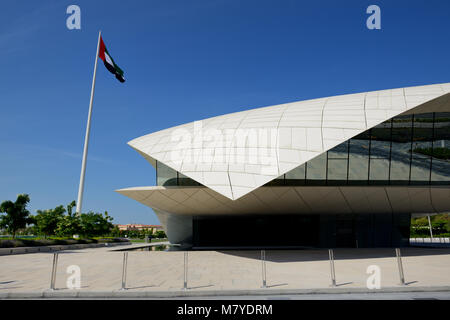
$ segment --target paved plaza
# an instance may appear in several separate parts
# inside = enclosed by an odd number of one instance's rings
[[[366,282],[369,276],[366,272],[370,265],[377,265],[381,271],[381,288],[410,288],[450,288],[450,248],[403,248],[402,255],[406,286],[400,286],[398,267],[394,249],[338,249],[334,250],[337,288],[330,288],[330,263],[328,259],[328,250],[266,250],[267,289],[262,289],[262,266],[259,250],[239,251],[188,251],[188,292],[228,291],[233,290],[267,290],[271,292],[286,290],[322,289],[342,291],[344,289],[367,289]],[[123,248],[92,248],[60,252],[56,276],[56,292],[120,292],[122,280]],[[145,292],[180,291],[183,287],[184,251],[128,251],[128,259],[126,292]],[[53,257],[52,253],[31,253],[4,256],[0,256],[0,295],[7,293],[34,292],[49,291]],[[73,264],[79,266],[81,271],[81,288],[77,290],[67,288],[66,281],[70,275],[66,269]]]

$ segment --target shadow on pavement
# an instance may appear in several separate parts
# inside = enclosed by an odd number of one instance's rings
[[[288,262],[322,261],[329,260],[328,251],[327,249],[308,249],[306,250],[266,250],[266,261],[279,263]],[[390,258],[395,258],[396,256],[394,248],[339,248],[334,250],[334,260],[359,259]],[[401,249],[401,253],[402,257],[424,256],[435,255],[446,255],[450,254],[450,248],[422,248],[406,247]],[[245,258],[259,260],[261,259],[261,250],[221,250],[216,252],[228,255]]]
[[[352,282],[348,282],[344,283],[340,283],[336,284],[336,287],[343,286],[354,283]]]
[[[186,289],[196,289],[210,287],[215,286],[211,284],[209,285],[205,285],[193,287],[189,287]]]
[[[267,288],[277,287],[282,286],[288,285],[288,283],[283,283],[279,284],[267,285]]]

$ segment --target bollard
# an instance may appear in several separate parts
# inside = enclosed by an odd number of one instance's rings
[[[123,261],[122,279],[122,285],[121,290],[126,290],[126,280],[127,266],[128,252],[124,252]]]
[[[58,253],[54,253],[53,256],[53,261],[51,277],[51,283],[50,288],[51,290],[55,290],[56,276],[57,265],[58,259]]]
[[[405,282],[403,268],[402,264],[401,253],[399,248],[396,248],[395,251],[396,251],[396,255],[398,264],[400,280],[400,285],[405,285]]]
[[[262,270],[262,288],[266,288],[266,267],[265,254],[265,250],[261,250],[261,254]]]
[[[187,279],[188,273],[188,253],[186,250],[184,253],[184,285],[183,289],[186,290],[187,290],[187,285],[188,277]]]
[[[336,287],[336,279],[335,275],[334,260],[334,254],[333,249],[329,249],[329,256],[331,272],[331,285],[332,287]]]

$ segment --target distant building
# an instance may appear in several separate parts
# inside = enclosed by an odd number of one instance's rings
[[[163,229],[161,225],[156,225],[136,224],[117,224],[114,226],[116,226],[122,231],[127,231],[134,230],[138,231],[147,230],[153,229],[153,233],[160,230],[164,230]]]

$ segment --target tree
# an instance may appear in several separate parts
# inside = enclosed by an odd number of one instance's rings
[[[64,216],[65,211],[66,211],[62,205],[61,205],[53,209],[41,210],[37,210],[37,214],[34,218],[34,223],[36,226],[36,230],[38,234],[42,234],[46,237],[51,235],[55,235],[59,222]]]
[[[116,226],[115,225],[111,231],[111,236],[115,237],[119,237],[121,235],[121,231],[117,225]]]
[[[433,233],[433,235],[437,235],[450,232],[450,219],[449,214],[440,214],[436,215],[431,215],[431,222]],[[416,236],[429,236],[429,225],[427,217],[419,217],[417,218],[411,218],[411,235]]]
[[[167,237],[164,231],[160,230],[159,230],[155,232],[155,237],[157,238],[161,238],[159,239],[164,238],[166,238]]]
[[[102,236],[110,233],[114,226],[111,222],[114,219],[108,215],[107,211],[105,211],[104,216],[100,213],[96,213],[92,212],[85,213],[80,215],[80,225],[82,234],[87,237]]]
[[[68,236],[72,237],[72,236],[81,232],[81,224],[79,214],[78,216],[75,212],[74,214],[72,210],[76,205],[76,201],[72,201],[71,203],[67,205],[67,215],[62,217],[62,218],[58,223],[56,231],[56,234],[60,236]]]
[[[58,222],[57,226],[56,233],[59,236],[64,236],[62,237],[68,236],[72,237],[74,234],[78,234],[81,232],[81,228],[80,219],[78,215],[66,215],[62,217],[62,219]]]
[[[439,234],[448,232],[449,221],[450,221],[448,214],[440,214],[432,217],[431,221],[433,232],[437,235]]]
[[[26,208],[27,204],[31,201],[28,194],[19,194],[15,202],[9,201],[10,200],[5,201],[0,204],[0,212],[7,214],[0,216],[0,227],[5,229],[12,234],[14,240],[17,231],[26,227],[27,224],[33,223],[33,219],[30,216],[30,212]]]
[[[76,203],[74,199],[70,204],[67,205],[67,212],[69,216],[72,216],[73,213],[72,212],[73,207],[77,206],[76,205]]]

